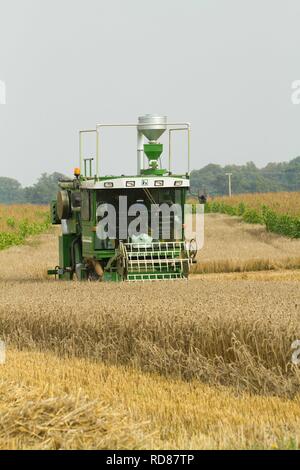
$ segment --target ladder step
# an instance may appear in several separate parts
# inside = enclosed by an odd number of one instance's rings
[[[139,265],[148,264],[157,265],[161,265],[165,264],[165,265],[177,263],[181,263],[188,262],[188,258],[166,258],[168,259],[163,258],[161,259],[144,259],[132,260],[128,260],[128,264],[131,265]]]
[[[185,242],[151,242],[153,243],[146,244],[140,243],[142,244],[134,243],[123,243],[124,248],[125,247],[126,252],[141,252],[168,251],[178,251],[185,249]]]
[[[127,255],[129,258],[138,257],[136,258],[141,257],[152,256],[161,257],[168,256],[168,257],[172,256],[173,258],[178,256],[180,255],[180,251],[147,251],[149,252],[144,251],[132,252],[134,251],[130,252],[127,252]]]
[[[180,273],[144,273],[142,274],[138,273],[132,274],[134,273],[128,273],[126,281],[129,282],[147,281],[166,280],[176,280],[180,279],[185,280],[186,278]]]

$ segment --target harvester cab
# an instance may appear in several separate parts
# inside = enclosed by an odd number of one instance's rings
[[[139,118],[136,124],[101,124],[92,129],[79,131],[80,155],[80,166],[74,170],[74,178],[59,180],[59,189],[56,200],[51,202],[51,214],[52,224],[61,224],[61,234],[59,238],[59,266],[47,272],[65,280],[71,280],[75,277],[79,280],[121,281],[169,280],[187,278],[196,252],[188,248],[195,245],[185,238],[185,207],[187,192],[189,188],[190,144],[190,125],[186,123],[168,123],[166,116],[146,115]],[[99,167],[102,160],[100,156],[100,138],[105,127],[134,127],[137,131],[137,174],[133,176],[104,176],[100,174]],[[185,132],[187,136],[187,172],[179,175],[172,173],[172,134],[176,131]],[[95,161],[91,158],[84,158],[83,139],[86,134],[93,134],[95,138]],[[168,169],[163,169],[161,163],[163,145],[157,141],[167,130],[169,134],[169,160]]]

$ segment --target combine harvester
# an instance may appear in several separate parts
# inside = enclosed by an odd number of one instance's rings
[[[189,188],[190,146],[190,125],[186,123],[168,123],[166,117],[154,115],[146,115],[139,118],[137,124],[98,124],[95,129],[80,131],[80,168],[74,169],[74,178],[59,181],[60,189],[55,200],[51,204],[51,218],[53,224],[61,224],[62,233],[59,239],[59,266],[47,272],[63,280],[72,280],[75,275],[78,280],[131,281],[186,279],[197,252],[195,240],[185,240],[184,216],[181,220],[179,233],[174,228],[175,214],[169,210],[166,215],[160,212],[158,227],[155,237],[151,228],[151,218],[159,213],[161,204],[170,208],[174,204],[181,209],[183,216],[187,192]],[[99,170],[100,154],[100,131],[106,127],[135,127],[137,131],[137,176],[100,176]],[[171,136],[174,131],[186,132],[188,145],[187,154],[187,172],[183,175],[171,174]],[[132,207],[144,207],[147,214],[147,233],[130,233],[130,224],[134,218],[128,212],[128,206],[137,205]],[[96,157],[95,174],[93,174],[93,159],[83,157],[83,137],[87,134],[94,134],[96,139]],[[115,236],[99,237],[99,224],[107,215],[108,207],[114,207],[115,218],[111,220],[111,225],[115,225]],[[169,169],[161,169],[161,156],[164,146],[157,141],[167,129],[169,133]],[[170,237],[164,237],[164,226],[170,227]],[[146,156],[148,160],[148,169],[144,164]],[[144,143],[145,137],[148,142]]]

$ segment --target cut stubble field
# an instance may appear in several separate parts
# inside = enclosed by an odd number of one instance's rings
[[[0,448],[71,448],[297,448],[299,444],[300,401],[300,368],[291,364],[291,343],[300,337],[300,297],[298,271],[243,272],[242,266],[230,274],[217,274],[220,263],[257,262],[261,256],[280,265],[286,257],[296,262],[299,242],[268,234],[259,227],[245,225],[235,218],[212,214],[206,217],[206,242],[197,264],[214,263],[216,274],[198,274],[187,281],[134,284],[59,282],[45,278],[47,268],[57,264],[57,240],[53,231],[30,241],[27,245],[0,252],[1,272],[0,332],[8,347],[8,362],[2,366],[0,412]],[[16,413],[23,417],[19,425],[14,425]],[[69,432],[57,432],[62,428]]]

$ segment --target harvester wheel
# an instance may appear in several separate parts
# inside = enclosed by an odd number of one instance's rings
[[[126,271],[124,259],[122,256],[119,256],[117,259],[116,265],[117,267],[117,271],[120,277],[123,279],[126,277],[125,274]]]
[[[93,270],[89,270],[88,273],[88,281],[92,282],[96,282],[101,280],[100,276]]]
[[[192,260],[196,260],[195,259],[197,255],[198,250],[197,249],[197,243],[195,239],[191,239],[189,243],[189,254]]]
[[[88,261],[87,274],[87,279],[90,281],[102,281],[104,272],[100,262],[93,259],[89,259]]]

